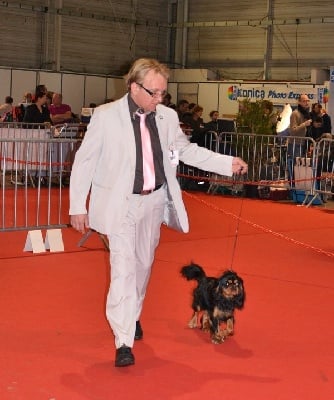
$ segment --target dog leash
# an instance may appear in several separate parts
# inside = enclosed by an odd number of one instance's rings
[[[237,222],[234,236],[234,240],[232,250],[231,261],[230,266],[230,270],[233,271],[233,266],[234,262],[238,239],[240,222],[242,213],[245,195],[245,190],[243,187],[240,204],[240,208],[237,217]],[[236,184],[237,180],[236,181],[237,176],[239,178],[238,182],[240,185],[240,176],[243,180],[244,182],[244,178],[243,176],[234,174],[233,179],[233,184]]]

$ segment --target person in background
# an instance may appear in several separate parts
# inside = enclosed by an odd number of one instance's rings
[[[23,122],[30,123],[39,123],[43,126],[48,126],[52,125],[52,122],[48,108],[46,105],[47,98],[46,95],[46,89],[44,85],[37,85],[34,96],[34,102],[30,105],[26,107],[25,112],[23,119]]]
[[[312,120],[310,112],[310,100],[306,94],[301,94],[298,99],[298,104],[296,109],[291,113],[290,118],[290,125],[289,132],[290,136],[292,136],[304,138],[309,135],[310,128],[312,123]],[[303,142],[297,142],[302,144]]]
[[[25,108],[29,105],[32,104],[33,97],[31,92],[25,92],[23,96],[23,99],[21,103],[19,103],[19,105]]]
[[[51,106],[54,92],[50,91],[47,91],[46,94],[46,106],[49,108]]]
[[[219,133],[223,130],[220,129],[219,118],[219,112],[216,110],[214,110],[209,113],[210,121],[206,123],[205,122],[205,127],[208,131],[212,131],[218,133]]]
[[[192,131],[190,141],[193,143],[197,143],[199,146],[204,147],[205,145],[205,136],[204,134],[207,130],[204,125],[203,119],[202,116],[203,112],[203,108],[199,105],[195,105],[192,110],[191,114],[187,115],[189,116],[184,117],[183,122],[188,125],[191,129]]]
[[[16,121],[21,122],[22,122],[24,117],[25,111],[28,106],[32,104],[33,100],[33,97],[31,92],[28,92],[24,93],[22,102],[18,104],[15,108],[15,111]]]
[[[263,117],[266,122],[270,127],[272,135],[276,135],[277,133],[276,128],[278,121],[278,114],[274,112],[274,107],[272,102],[268,100],[264,100],[263,103]]]
[[[45,85],[38,85],[35,90],[34,98],[34,102],[30,105],[26,107],[25,112],[23,119],[23,122],[29,124],[38,124],[38,128],[49,128],[52,124],[49,111],[46,105],[47,98],[46,95],[47,91]],[[47,177],[48,174],[45,165],[44,167],[40,166],[35,172],[36,185],[43,186],[48,186]],[[29,130],[30,126],[25,124],[24,124],[23,127]],[[35,127],[35,125],[32,126]]]
[[[186,110],[182,116],[182,122],[184,122],[190,118],[192,118],[194,107],[198,105],[195,103],[189,103],[188,105],[188,109]]]
[[[6,96],[5,99],[5,103],[1,105],[0,106],[0,121],[3,122],[13,122],[14,118],[13,111],[14,113],[13,102],[13,98],[10,96]]]
[[[171,102],[172,97],[170,93],[166,93],[166,95],[164,97],[162,104],[164,104],[164,105],[173,109],[176,109],[176,105],[175,104]]]
[[[193,103],[189,103],[188,110],[189,113],[192,113],[195,106],[197,106],[197,104],[192,102]]]
[[[159,242],[161,223],[183,232],[188,232],[189,226],[188,219],[176,173],[179,160],[190,165],[227,176],[247,172],[247,164],[239,158],[216,154],[189,142],[182,131],[175,111],[160,104],[166,93],[169,70],[165,65],[153,59],[141,58],[134,62],[126,77],[128,93],[120,99],[96,108],[75,159],[72,170],[70,184],[70,208],[69,212],[73,228],[84,234],[89,227],[108,237],[110,251],[111,281],[107,296],[106,313],[107,319],[114,334],[116,351],[115,360],[115,367],[123,367],[135,364],[135,359],[132,349],[135,341],[143,338],[143,329],[140,322],[147,286],[149,281],[156,248]],[[86,201],[89,195],[89,214],[86,208]]]
[[[176,111],[178,115],[180,123],[181,122],[183,122],[183,118],[185,114],[189,112],[189,102],[186,100],[184,99],[180,99],[177,104]]]
[[[59,93],[54,93],[52,99],[52,103],[49,107],[50,114],[53,125],[59,124],[68,123],[72,122],[72,114],[71,107],[67,104],[62,103],[62,95]]]
[[[184,117],[184,121],[188,123],[192,126],[193,129],[202,128],[204,128],[204,122],[202,117],[203,113],[203,107],[199,105],[195,105],[192,109],[191,113],[186,117]]]
[[[312,120],[314,123],[317,119],[316,126],[319,128],[319,121],[320,123],[319,117],[322,121],[320,129],[319,130],[318,128],[318,133],[322,133],[321,134],[317,136],[320,137],[324,134],[331,134],[332,132],[331,119],[330,117],[322,107],[323,106],[319,103],[314,103],[312,104],[311,115]]]
[[[40,84],[38,85],[37,85],[35,89],[35,93],[32,97],[32,102],[35,102],[36,98],[36,93],[42,93],[42,92],[46,93],[47,98],[49,93],[50,92],[48,92],[45,84]]]
[[[312,118],[312,123],[310,133],[310,137],[316,141],[320,140],[325,134],[323,132],[323,120],[321,116],[317,116]]]
[[[231,129],[224,133],[224,123],[222,119],[219,119],[219,113],[217,110],[213,110],[209,113],[210,121],[204,124],[205,130],[207,132],[215,132],[218,136],[217,140],[219,141],[218,148],[219,153],[224,154],[235,155],[235,146],[232,142],[232,136],[227,132],[234,132],[234,121],[230,122],[233,127],[233,131]],[[225,128],[226,130],[226,125]]]
[[[304,139],[311,136],[311,130],[312,120],[310,112],[310,101],[309,97],[305,94],[301,94],[298,99],[298,104],[296,109],[291,112],[290,119],[289,135],[287,151],[288,157],[288,167],[289,179],[293,181],[293,166],[294,166],[296,157],[305,157],[307,149],[307,141]],[[291,182],[291,186],[294,186],[294,182]]]

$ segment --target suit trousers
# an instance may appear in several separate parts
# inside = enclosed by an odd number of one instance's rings
[[[131,194],[129,200],[129,209],[119,232],[108,235],[110,252],[111,280],[106,302],[106,316],[115,336],[116,349],[123,345],[133,347],[136,322],[140,317],[149,280],[156,247],[159,242],[161,225],[163,221],[164,209],[166,201],[166,188],[164,184],[161,188],[147,195]]]

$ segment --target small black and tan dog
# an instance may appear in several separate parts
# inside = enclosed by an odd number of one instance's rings
[[[194,328],[198,327],[210,332],[213,344],[220,344],[229,336],[233,335],[234,331],[234,309],[243,309],[245,298],[245,293],[243,281],[234,271],[228,270],[223,273],[221,277],[217,278],[213,277],[207,277],[203,267],[193,263],[181,268],[181,275],[188,280],[196,280],[198,284],[193,291],[193,297],[192,308],[195,312],[188,324],[189,328]],[[223,322],[225,325],[224,329],[220,329]]]

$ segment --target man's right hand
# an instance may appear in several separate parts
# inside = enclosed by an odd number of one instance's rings
[[[86,214],[80,214],[76,215],[71,215],[70,220],[72,227],[78,231],[83,234],[86,232],[86,229],[89,229],[89,224],[88,215]]]

